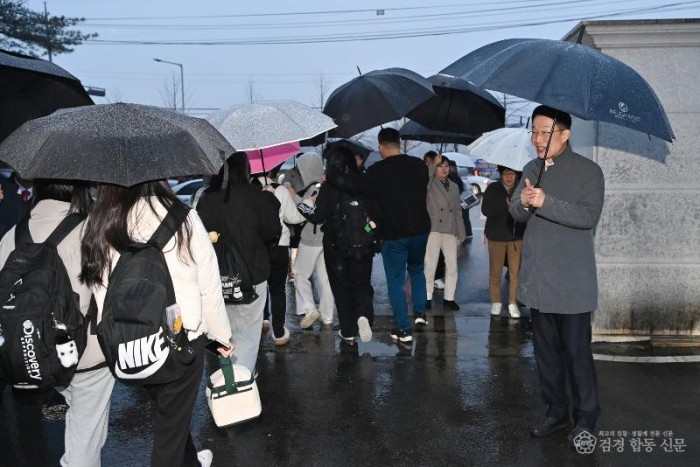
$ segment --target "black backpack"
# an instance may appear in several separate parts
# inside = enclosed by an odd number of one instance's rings
[[[109,368],[116,378],[126,383],[143,384],[162,384],[180,379],[194,360],[194,355],[187,338],[187,331],[175,322],[174,316],[168,317],[168,309],[173,310],[176,300],[173,284],[162,250],[188,216],[189,208],[180,203],[174,203],[158,228],[146,243],[133,243],[120,253],[120,257],[110,275],[101,318],[97,326],[97,337]],[[93,299],[91,314],[96,314],[96,305]]]
[[[234,241],[228,239],[221,234],[219,238],[213,245],[216,254],[220,272],[224,301],[228,304],[247,304],[251,303],[258,298],[251,280],[248,267],[237,246]]]
[[[0,274],[0,379],[19,389],[47,390],[56,386],[64,387],[69,384],[87,343],[86,321],[80,311],[78,294],[74,291],[64,264],[58,253],[57,245],[84,220],[84,216],[75,213],[67,216],[43,243],[34,243],[29,232],[27,216],[18,224],[15,233],[16,248],[9,256]]]
[[[337,205],[338,221],[336,225],[336,247],[344,257],[350,257],[359,258],[377,253],[379,245],[378,226],[369,213],[369,202],[364,196],[342,193]]]

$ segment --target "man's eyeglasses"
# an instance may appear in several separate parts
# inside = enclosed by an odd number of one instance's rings
[[[548,139],[552,133],[551,131],[529,131],[530,137],[534,140],[541,136],[546,137],[544,138]],[[557,129],[553,132],[563,131],[563,129]]]

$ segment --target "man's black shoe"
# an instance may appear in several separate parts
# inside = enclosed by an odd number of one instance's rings
[[[447,310],[456,311],[458,311],[460,308],[456,302],[452,300],[444,300],[443,304],[443,308]]]
[[[431,310],[432,306],[431,305],[431,300],[427,300],[426,303],[425,309],[427,310]]]
[[[424,327],[428,324],[427,316],[423,313],[415,313],[414,316],[414,325],[419,328]]]
[[[568,418],[560,419],[550,417],[546,417],[544,420],[531,428],[531,435],[538,437],[543,437],[548,436],[554,432],[561,429],[568,428],[570,425]]]

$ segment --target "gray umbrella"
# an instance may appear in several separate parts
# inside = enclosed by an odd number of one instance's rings
[[[401,68],[388,68],[367,73],[355,78],[336,89],[329,97],[323,110],[325,114],[332,117],[339,126],[333,133],[334,136],[349,137],[382,124],[400,119],[417,106],[435,95],[431,83],[415,72]]]
[[[219,132],[205,120],[176,113],[171,110],[134,104],[117,103],[59,110],[48,116],[29,121],[14,132],[0,146],[0,159],[10,165],[25,178],[50,178],[83,180],[129,186],[148,181],[178,176],[218,172],[225,158],[235,150]]]
[[[546,105],[569,113],[585,120],[603,121],[649,134],[671,142],[674,135],[662,105],[649,84],[633,69],[615,58],[581,44],[554,40],[538,39],[507,39],[484,46],[466,55],[444,69],[442,73],[457,76],[470,81],[477,86],[506,93]]]
[[[332,119],[318,111],[295,101],[268,101],[234,106],[212,113],[207,119],[212,125],[220,131],[237,150],[242,151],[256,150],[307,139],[326,132],[335,127]]]

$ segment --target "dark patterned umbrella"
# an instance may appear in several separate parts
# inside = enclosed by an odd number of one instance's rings
[[[547,39],[507,39],[489,44],[466,55],[447,67],[441,72],[465,79],[482,88],[503,92],[564,111],[585,120],[601,121],[633,129],[671,142],[674,135],[664,109],[652,88],[637,72],[619,60],[582,44]]]
[[[225,158],[233,154],[234,148],[207,120],[191,117],[166,109],[134,104],[117,103],[59,110],[48,116],[28,121],[8,137],[0,146],[0,159],[10,165],[24,178],[47,178],[83,180],[129,186],[148,181],[178,176],[217,173]]]
[[[93,102],[78,79],[60,67],[45,60],[0,50],[0,141],[4,140],[12,132],[28,120],[48,115],[58,109],[79,106],[92,105]]]

